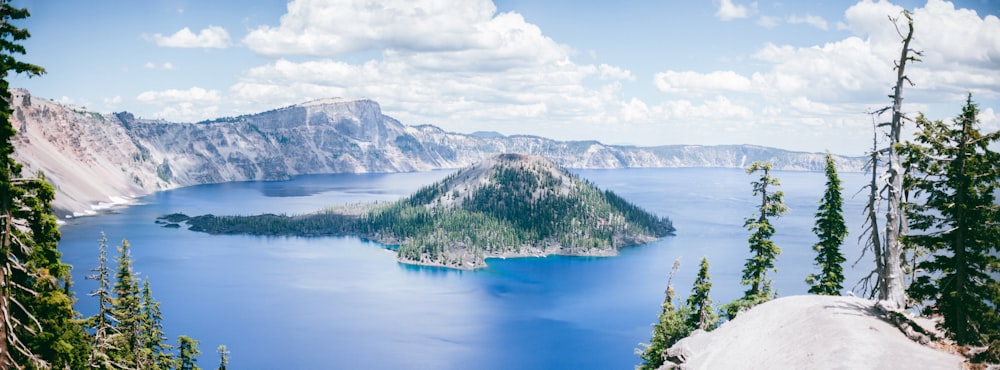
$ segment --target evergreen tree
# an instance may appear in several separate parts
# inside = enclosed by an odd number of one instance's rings
[[[216,349],[220,356],[220,364],[217,370],[226,370],[226,367],[229,361],[229,355],[230,353],[225,345],[221,345]]]
[[[659,368],[665,361],[665,352],[676,342],[690,334],[692,330],[685,321],[689,313],[686,306],[676,307],[674,303],[675,292],[671,283],[673,277],[680,265],[679,257],[674,263],[669,277],[661,312],[658,317],[658,322],[653,325],[654,329],[651,337],[650,344],[640,343],[643,348],[635,351],[644,362],[635,368],[641,370],[650,370]]]
[[[752,256],[746,261],[741,284],[750,287],[741,298],[722,307],[730,319],[734,318],[741,309],[749,308],[774,298],[774,293],[771,288],[771,281],[766,275],[768,270],[775,270],[774,262],[780,250],[771,239],[775,232],[770,220],[780,216],[786,212],[787,208],[783,202],[783,192],[779,190],[771,190],[770,186],[780,186],[780,181],[769,174],[773,166],[769,163],[756,161],[745,171],[749,174],[760,172],[759,179],[751,182],[754,196],[760,196],[759,214],[746,219],[745,226],[751,233],[749,240],[749,246]]]
[[[30,37],[29,31],[14,26],[11,21],[25,19],[30,15],[26,9],[12,7],[9,0],[1,0],[0,5],[0,121],[0,368],[21,367],[73,366],[77,354],[86,352],[86,344],[80,340],[80,328],[73,319],[72,294],[66,288],[69,284],[69,266],[62,263],[55,247],[59,237],[51,207],[53,191],[43,178],[23,178],[21,173],[22,165],[12,158],[14,147],[12,141],[16,132],[10,120],[12,112],[8,75],[24,73],[31,78],[45,73],[41,67],[17,60],[16,55],[25,53],[25,48],[18,43]]]
[[[124,239],[118,249],[117,265],[118,265],[113,288],[116,297],[112,300],[111,316],[119,334],[115,337],[112,357],[131,368],[138,368],[141,361],[141,342],[142,320],[141,300],[139,295],[138,282],[132,270],[132,262],[130,254],[130,244]]]
[[[809,293],[825,295],[839,295],[844,278],[842,263],[846,261],[840,249],[844,239],[848,233],[842,213],[843,204],[841,183],[838,177],[832,155],[828,152],[826,156],[826,190],[819,206],[813,231],[820,240],[813,248],[817,253],[815,260],[821,271],[818,275],[812,274],[807,276],[806,281],[810,286]]]
[[[196,363],[197,361],[197,357],[201,352],[197,349],[199,341],[184,335],[180,335],[178,338],[178,348],[179,352],[178,356],[176,369],[181,370],[200,370]]]
[[[991,150],[990,145],[1000,140],[1000,131],[983,135],[978,128],[978,110],[970,94],[961,114],[949,125],[941,121],[930,121],[921,115],[916,119],[917,131],[915,141],[905,147],[906,163],[915,173],[907,177],[907,188],[925,204],[907,204],[910,229],[923,233],[908,235],[907,242],[932,253],[929,259],[919,262],[917,268],[921,273],[908,290],[913,299],[934,301],[924,312],[928,314],[936,312],[944,317],[943,326],[959,344],[980,344],[1000,339],[1000,318],[997,308],[1000,303],[1000,207],[995,196],[1000,188],[1000,154]]]
[[[96,297],[98,302],[98,312],[88,319],[88,325],[93,331],[91,354],[88,359],[88,367],[92,368],[107,369],[114,368],[110,350],[114,347],[112,343],[117,331],[113,325],[112,308],[112,301],[110,276],[107,253],[107,238],[102,231],[99,243],[99,249],[98,266],[93,269],[94,274],[88,275],[87,279],[96,280],[98,284],[97,288],[91,292],[90,296]]]
[[[712,285],[708,271],[709,266],[707,257],[703,257],[698,274],[692,288],[692,292],[687,301],[687,306],[690,313],[688,316],[686,325],[691,329],[700,329],[708,331],[713,329],[717,326],[719,319],[718,315],[713,307],[709,294]]]
[[[141,351],[140,364],[143,369],[170,369],[173,364],[173,355],[170,351],[173,347],[165,342],[168,340],[163,331],[162,318],[160,307],[160,303],[156,301],[151,292],[149,280],[145,278],[141,293],[142,304],[141,307],[140,324],[141,328],[140,337],[140,341],[143,347]]]

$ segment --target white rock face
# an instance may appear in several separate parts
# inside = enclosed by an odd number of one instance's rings
[[[686,357],[681,367],[687,369],[960,369],[963,358],[919,344],[909,339],[896,327],[880,318],[874,307],[876,302],[854,297],[842,297],[808,295],[785,297],[763,303],[740,315],[711,332],[696,334],[677,342],[669,351]]]
[[[777,169],[822,171],[824,164],[822,153],[801,153],[751,146],[669,146],[645,148],[607,145],[595,141],[563,142],[532,136],[470,135],[447,132],[431,125],[406,126],[382,113],[378,103],[367,99],[323,99],[251,115],[221,118],[197,123],[173,123],[160,120],[137,119],[131,113],[100,114],[34,97],[24,90],[13,90],[13,124],[19,133],[14,140],[17,161],[26,164],[27,176],[41,170],[58,188],[54,206],[61,215],[86,214],[98,207],[167,189],[198,184],[253,180],[280,180],[303,174],[419,171],[463,167],[504,152],[546,156],[561,166],[572,168],[683,167],[741,167],[754,160],[772,161]],[[842,170],[861,170],[864,160],[846,157],[839,162]]]

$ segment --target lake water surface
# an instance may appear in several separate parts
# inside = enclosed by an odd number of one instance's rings
[[[236,369],[363,369],[386,368],[441,369],[630,369],[639,362],[632,350],[648,339],[661,304],[670,267],[679,256],[684,260],[673,284],[682,298],[687,296],[702,255],[710,258],[713,301],[723,304],[743,294],[739,276],[748,252],[743,219],[753,214],[756,200],[751,194],[750,177],[738,169],[629,169],[573,171],[596,184],[673,221],[678,235],[622,251],[620,256],[605,258],[560,257],[489,260],[489,268],[472,272],[400,265],[392,253],[377,244],[350,238],[215,236],[155,225],[156,217],[169,213],[210,214],[304,213],[332,205],[361,201],[395,200],[448,175],[449,171],[395,174],[352,174],[304,176],[282,182],[246,182],[196,186],[158,193],[141,199],[141,203],[106,215],[74,220],[62,227],[64,261],[72,264],[79,311],[88,316],[96,312],[96,302],[86,295],[96,284],[83,278],[96,263],[100,232],[106,232],[111,250],[125,237],[133,246],[134,269],[150,280],[154,296],[161,301],[166,331],[172,342],[180,333],[201,340],[199,366],[212,369],[218,365],[217,345],[225,344],[232,353],[230,367]],[[817,241],[811,230],[825,179],[822,173],[778,172],[790,211],[775,223],[777,244],[782,248],[773,282],[780,295],[806,294],[805,276],[814,271],[812,245]],[[854,196],[864,181],[863,174],[842,173],[849,234],[844,248],[849,264],[857,258],[863,198]],[[867,272],[870,261],[863,261],[864,268],[845,267],[848,288]]]

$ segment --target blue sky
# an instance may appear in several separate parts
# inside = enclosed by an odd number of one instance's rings
[[[932,119],[947,119],[957,115],[968,91],[980,105],[982,126],[988,130],[1000,129],[1000,7],[998,0],[941,1],[782,1],[708,0],[698,1],[442,0],[141,1],[109,0],[80,1],[14,0],[15,6],[27,7],[33,15],[18,24],[32,33],[24,60],[43,66],[49,73],[39,78],[12,78],[12,86],[27,88],[35,95],[100,112],[130,111],[141,117],[186,122],[263,111],[326,97],[364,97],[379,101],[384,112],[407,124],[433,124],[457,133],[487,130],[571,140],[594,139],[613,144],[756,144],[790,149],[860,155],[871,145],[871,118],[863,112],[886,106],[893,81],[892,61],[899,56],[899,36],[888,18],[907,8],[915,14],[916,48],[924,51],[924,61],[906,69],[916,86],[906,88],[904,108],[913,115],[922,112]]]

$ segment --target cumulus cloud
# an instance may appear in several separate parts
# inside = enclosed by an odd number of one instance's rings
[[[508,43],[519,36],[516,32],[498,32],[512,29],[505,23],[518,22],[505,15],[494,17],[497,8],[488,0],[452,1],[415,0],[389,0],[376,3],[364,0],[331,1],[315,0],[294,0],[287,5],[287,12],[276,26],[263,26],[252,30],[242,42],[257,53],[273,56],[295,54],[319,56],[330,56],[356,51],[389,49],[404,51],[451,51],[478,48],[489,48],[500,43]]]
[[[708,73],[702,73],[691,71],[667,71],[654,74],[654,85],[661,91],[675,93],[698,93],[708,91],[734,91],[738,92],[747,91],[751,88],[751,80],[732,71],[716,71]]]
[[[170,89],[158,91],[146,91],[137,95],[136,100],[140,102],[158,106],[160,110],[153,114],[153,118],[160,118],[175,121],[194,121],[217,116],[219,112],[218,105],[223,98],[218,90],[211,90],[198,87],[193,87],[185,90],[177,89]]]
[[[757,8],[757,2],[752,2],[748,8],[748,6],[735,4],[732,0],[721,0],[716,3],[719,6],[714,16],[723,21],[728,21],[736,19],[746,18],[756,12]]]
[[[388,1],[375,7],[366,1],[323,2],[308,0],[297,0],[290,3],[279,25],[254,29],[243,40],[244,45],[260,54],[278,56],[273,62],[246,70],[228,92],[233,101],[243,107],[282,106],[316,98],[336,96],[362,96],[377,99],[388,112],[404,122],[431,122],[447,128],[466,130],[494,129],[501,123],[508,132],[536,132],[542,120],[552,125],[589,122],[595,124],[622,122],[622,83],[637,80],[632,71],[610,64],[584,64],[574,61],[577,51],[546,36],[539,27],[526,21],[521,14],[509,12],[498,13],[490,0],[410,1]],[[378,51],[382,57],[362,62],[349,62],[334,56],[359,51]]]
[[[228,47],[231,41],[228,33],[224,28],[217,26],[210,26],[203,29],[196,34],[186,27],[169,36],[165,36],[159,33],[144,37],[159,46],[166,47],[189,48],[224,48]]]
[[[728,99],[700,103],[683,100],[671,100],[658,105],[627,105],[633,115],[661,116],[696,121],[705,110],[698,107],[716,107],[744,120],[743,125],[765,124],[785,127],[790,136],[828,135],[847,138],[846,132],[860,132],[869,127],[862,112],[889,104],[888,95],[895,80],[894,60],[899,58],[900,36],[887,16],[899,16],[904,9],[886,1],[862,0],[846,10],[838,28],[851,32],[850,36],[818,45],[796,46],[767,43],[749,56],[757,70],[736,72],[731,70],[711,71],[669,70],[654,74],[653,84],[659,91],[684,97],[717,95]],[[965,94],[972,91],[974,98],[996,101],[1000,94],[1000,19],[994,16],[980,16],[968,9],[956,9],[952,3],[939,0],[929,0],[924,7],[913,9],[916,36],[911,47],[924,52],[921,61],[907,65],[907,74],[916,86],[906,86],[906,110],[910,112],[923,111],[931,117],[947,118],[953,116],[964,102]],[[831,27],[825,19],[807,15],[784,17],[788,24],[807,24],[820,29]],[[993,109],[984,109],[980,117],[985,127],[999,124]],[[762,16],[757,23],[767,27],[775,26],[779,19]]]

